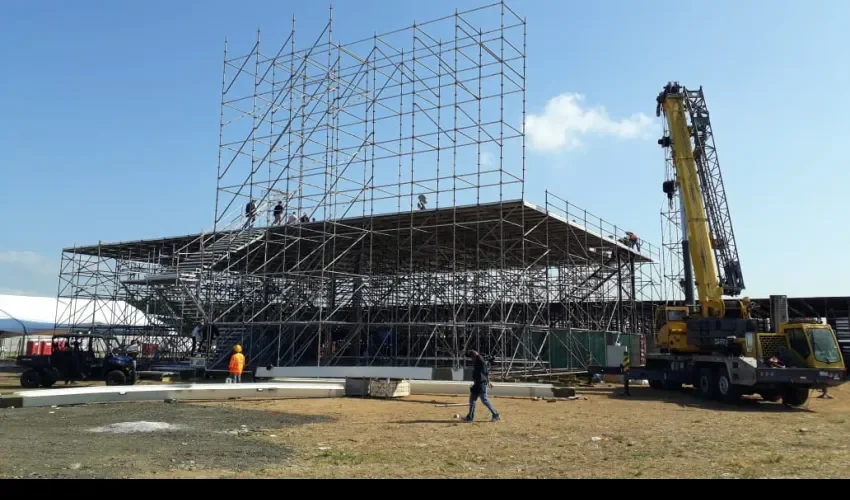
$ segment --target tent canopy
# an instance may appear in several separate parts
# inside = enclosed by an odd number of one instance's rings
[[[68,327],[69,311],[73,312],[76,326],[84,324],[107,325],[123,324],[127,326],[149,326],[151,323],[144,313],[123,301],[115,301],[8,295],[0,294],[0,333],[31,334],[56,328]],[[60,324],[56,325],[58,315]]]

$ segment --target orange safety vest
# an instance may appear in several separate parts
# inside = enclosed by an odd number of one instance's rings
[[[245,356],[241,353],[234,353],[230,359],[229,366],[229,373],[233,375],[241,375],[245,364]]]

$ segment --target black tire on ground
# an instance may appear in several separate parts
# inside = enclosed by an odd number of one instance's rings
[[[663,382],[658,380],[650,380],[649,383],[650,388],[657,390],[661,390],[665,387],[663,387]]]
[[[682,387],[682,382],[670,379],[670,374],[665,372],[664,380],[662,384],[663,389],[667,391],[679,391]]]
[[[55,368],[51,368],[44,371],[41,376],[41,386],[45,388],[49,388],[53,386],[59,379],[59,373]]]
[[[129,385],[135,385],[139,378],[138,374],[134,373],[132,376],[127,378],[127,380],[126,384]]]
[[[809,388],[805,387],[801,388],[797,387],[788,387],[782,390],[782,400],[785,405],[794,406],[801,406],[806,403],[809,397]]]
[[[708,400],[715,398],[717,384],[716,383],[713,371],[707,368],[700,369],[695,388],[699,397]]]
[[[127,378],[123,372],[119,370],[113,370],[107,374],[106,379],[106,385],[111,386],[122,385],[126,385],[126,380]]]
[[[721,400],[727,402],[733,402],[738,400],[741,395],[737,387],[733,385],[730,378],[725,370],[724,370],[716,376],[717,393]]]
[[[766,390],[759,393],[762,398],[763,399],[769,402],[779,402],[782,398],[780,391],[776,390]]]
[[[33,389],[38,387],[41,385],[42,379],[41,375],[37,371],[33,370],[28,370],[21,375],[20,379],[20,383],[23,388]]]
[[[681,390],[683,384],[681,382],[670,380],[666,380],[663,382],[663,386],[664,390],[671,391],[677,391]]]

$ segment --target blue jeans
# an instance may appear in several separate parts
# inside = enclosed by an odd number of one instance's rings
[[[473,389],[470,394],[469,403],[469,413],[467,417],[468,420],[474,420],[476,403],[477,399],[481,398],[481,401],[490,412],[494,418],[499,415],[488,398],[486,390],[486,386],[481,388],[480,392],[478,392]]]

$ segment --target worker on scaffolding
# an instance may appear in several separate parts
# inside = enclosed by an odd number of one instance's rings
[[[489,374],[487,364],[477,351],[472,350],[467,354],[473,360],[473,384],[470,388],[469,409],[468,415],[464,419],[465,423],[474,421],[476,401],[480,398],[482,402],[492,414],[491,422],[499,422],[500,416],[487,397],[487,389],[492,386],[489,380]]]
[[[233,355],[231,356],[228,369],[229,369],[230,379],[232,383],[241,383],[241,378],[245,363],[245,358],[243,354],[241,345],[236,344],[233,349]]]
[[[256,205],[255,200],[251,199],[246,205],[245,212],[246,219],[245,223],[244,228],[252,227],[254,223],[256,216]]]
[[[191,349],[190,356],[195,356],[198,348],[201,342],[201,323],[196,324],[191,333]]]
[[[274,220],[273,225],[279,225],[283,223],[283,218],[284,208],[282,202],[278,201],[273,210]]]
[[[636,234],[627,230],[625,238],[621,238],[620,242],[624,244],[630,248],[633,248],[640,252],[640,240]]]

